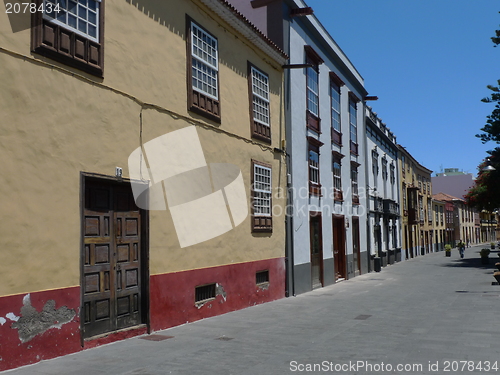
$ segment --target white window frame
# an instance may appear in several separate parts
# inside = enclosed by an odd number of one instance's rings
[[[307,97],[307,108],[310,113],[319,118],[319,68],[316,64],[315,66],[307,68],[306,84],[307,88],[306,87]],[[315,83],[316,87],[316,91],[310,86],[311,81]],[[315,102],[309,98],[311,94],[315,101]],[[311,77],[310,73],[314,73],[315,77]],[[314,105],[316,107],[316,111],[312,110]]]
[[[317,152],[311,149],[309,149],[308,154],[309,174],[309,181],[315,185],[319,185],[320,183],[319,159],[320,154]],[[317,157],[318,161],[316,162],[311,159],[311,152],[317,155]],[[318,178],[313,178],[316,176]]]
[[[88,18],[79,17],[79,15],[69,12],[75,16],[77,23],[77,28],[73,27],[68,24],[68,10],[69,0],[66,0],[66,7],[67,8],[63,9],[60,1],[54,0],[43,0],[43,7],[44,11],[43,18],[55,24],[72,31],[88,39],[98,43],[99,42],[100,28],[100,14],[101,0],[94,0],[97,4],[96,11],[90,10],[96,14],[96,38],[87,33],[83,32],[78,29],[78,20],[80,19],[85,20],[86,23],[89,24]],[[45,11],[49,9],[51,5],[53,10],[58,4],[61,11],[56,14],[56,18],[50,17]],[[86,9],[87,13],[89,9],[88,6],[80,4],[80,0],[71,0],[76,3],[77,3],[76,8],[77,10],[81,7]],[[65,12],[65,16],[66,22],[62,22],[57,19],[61,12]],[[76,12],[79,13],[79,10]]]
[[[390,165],[390,173],[391,191],[391,197],[394,201],[395,197],[395,184],[396,180],[395,171],[395,166],[392,162]]]
[[[191,77],[192,81],[191,84],[193,89],[218,101],[219,92],[218,81],[218,42],[216,38],[192,21],[191,24],[191,55],[192,61],[191,68],[192,72]],[[215,95],[211,92],[195,85],[195,79],[215,91]],[[193,72],[195,70],[203,76],[207,76],[206,80],[198,78]],[[201,33],[202,38],[198,37],[198,32]],[[214,74],[207,74],[212,70]],[[202,46],[198,46],[200,42]]]
[[[379,166],[378,159],[379,155],[377,152],[373,150],[372,153],[372,167],[373,183],[373,187],[376,188],[378,187],[378,180]]]
[[[358,186],[358,167],[351,164],[351,184],[352,194],[353,196],[357,196],[359,195]]]
[[[333,175],[333,187],[338,191],[342,191],[342,175],[341,177],[342,171],[342,165],[339,159],[335,157],[333,157],[332,165]],[[337,169],[334,164],[338,164],[339,166]],[[338,170],[338,174],[336,174],[336,170]]]
[[[353,99],[349,99],[349,113],[350,135],[350,139],[354,144],[358,144],[357,139],[357,104]]]
[[[272,169],[268,167],[255,163],[254,162],[254,166],[253,193],[253,212],[254,216],[264,216],[268,217],[272,216],[272,208],[271,204],[272,190]]]
[[[331,116],[332,128],[339,133],[341,133],[341,99],[340,86],[335,83],[336,82],[331,82],[330,85],[331,109]],[[336,128],[334,124],[338,124],[338,129]],[[334,117],[339,117],[337,118]]]
[[[266,126],[270,127],[270,103],[269,96],[270,98],[269,85],[269,79],[267,75],[261,71],[252,66],[251,69],[252,80],[251,85],[252,85],[253,103],[252,110],[253,108],[253,119],[257,122]]]
[[[384,156],[382,159],[382,174],[383,186],[384,198],[387,198],[387,189],[388,171],[388,162],[386,158]]]

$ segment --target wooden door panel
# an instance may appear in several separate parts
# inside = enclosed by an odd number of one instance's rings
[[[321,287],[323,283],[322,270],[323,263],[322,241],[321,220],[321,216],[317,214],[317,215],[310,217],[310,242],[311,276],[312,288]]]
[[[117,225],[116,237],[117,261],[117,327],[118,329],[141,323],[140,299],[141,281],[141,272],[139,256],[141,250],[140,245],[140,235],[141,221],[140,212],[136,205],[131,190],[120,189],[117,193],[116,210],[115,214]]]
[[[344,279],[346,278],[346,269],[345,236],[344,221],[344,217],[333,217],[333,232],[334,254],[335,280]]]
[[[123,186],[109,182],[101,182],[87,181],[85,189],[85,195],[83,225],[83,239],[82,258],[83,264],[82,287],[83,302],[82,315],[83,334],[85,338],[140,324],[142,320],[141,307],[141,266],[140,262],[141,240],[140,236],[141,228],[141,214],[134,201],[130,186]]]

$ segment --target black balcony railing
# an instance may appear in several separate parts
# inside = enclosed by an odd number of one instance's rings
[[[395,201],[388,199],[384,199],[383,202],[383,212],[386,214],[391,215],[395,215],[395,216],[399,215],[399,206]]]

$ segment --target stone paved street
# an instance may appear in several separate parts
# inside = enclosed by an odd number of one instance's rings
[[[9,375],[38,374],[137,374],[274,374],[317,373],[362,374],[368,373],[415,374],[435,374],[458,373],[471,374],[500,373],[500,286],[492,285],[494,265],[499,259],[496,251],[491,253],[489,266],[481,266],[478,252],[482,245],[466,249],[465,259],[459,259],[458,251],[453,249],[451,258],[445,257],[444,252],[430,254],[384,268],[380,273],[371,273],[305,294],[257,306],[155,333],[175,337],[159,341],[153,341],[138,337],[15,370],[4,372]]]

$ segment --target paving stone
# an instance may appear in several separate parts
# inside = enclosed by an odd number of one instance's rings
[[[190,374],[291,374],[293,365],[324,364],[338,366],[360,361],[369,365],[385,364],[422,365],[421,374],[443,374],[444,361],[497,361],[500,368],[500,353],[498,319],[500,303],[500,286],[491,285],[493,264],[486,268],[471,260],[478,257],[479,246],[468,250],[463,261],[456,255],[448,258],[442,253],[429,254],[386,267],[379,273],[370,273],[301,295],[257,306],[154,333],[174,337],[166,340],[152,341],[134,338],[7,372],[8,375],[40,374],[123,375]],[[336,374],[374,374],[365,368],[360,368],[356,371],[337,371]],[[428,365],[440,365],[439,372],[432,371]],[[417,373],[392,370],[391,374]]]

